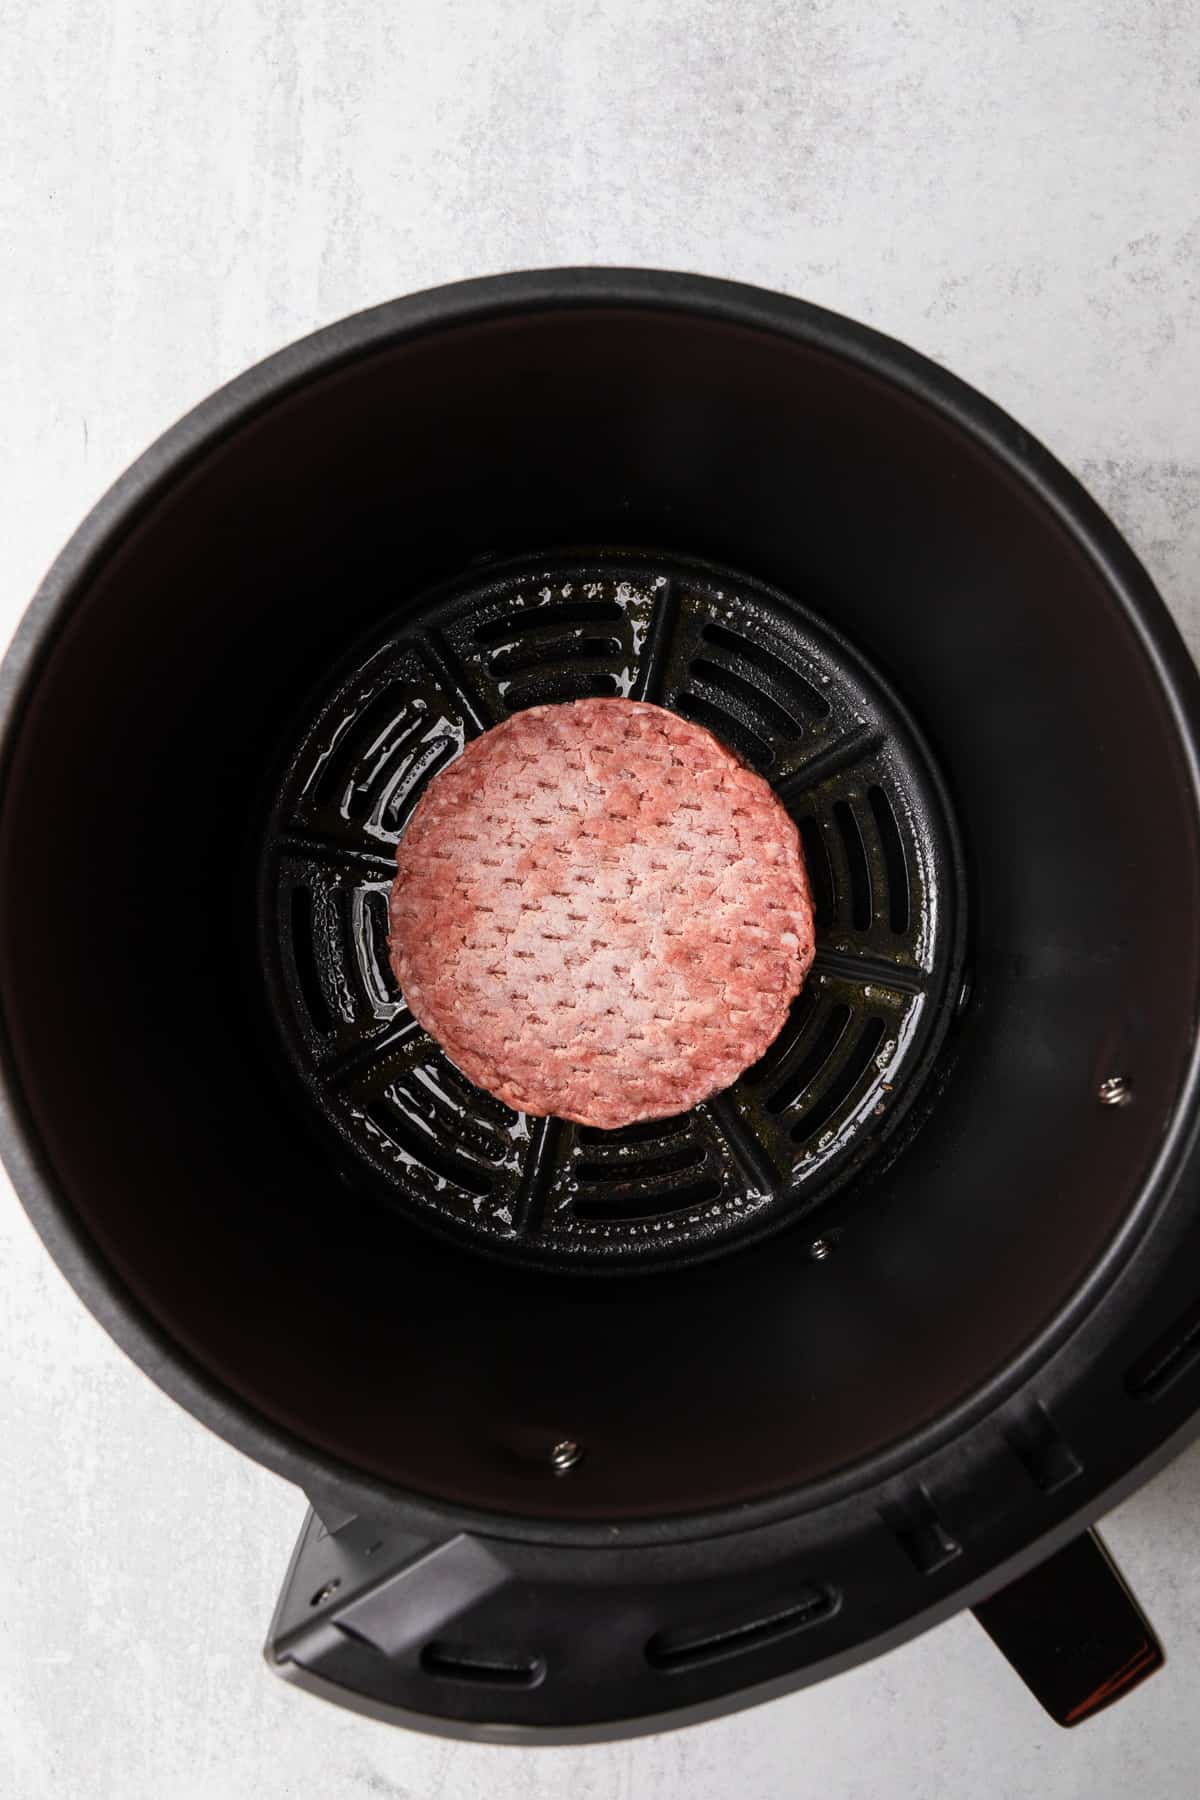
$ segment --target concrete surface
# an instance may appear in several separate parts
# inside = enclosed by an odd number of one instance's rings
[[[0,17],[0,622],[8,630],[59,543],[107,484],[155,433],[224,378],[307,329],[395,293],[486,270],[582,261],[671,265],[756,280],[830,304],[913,341],[1007,405],[1089,481],[1144,555],[1194,646],[1200,646],[1200,4],[1195,0],[1062,0],[1054,8],[947,0],[546,4],[517,0],[6,0]],[[358,1720],[273,1684],[257,1652],[303,1506],[298,1496],[203,1432],[128,1365],[66,1289],[6,1189],[0,1210],[0,1792],[17,1800],[517,1800],[727,1800],[970,1797],[1180,1800],[1195,1793],[1200,1669],[1200,1452],[1184,1458],[1112,1519],[1109,1538],[1168,1641],[1171,1667],[1126,1704],[1071,1735],[1047,1725],[969,1620],[958,1620],[875,1665],[750,1714],[660,1739],[600,1749],[517,1752],[445,1745]]]

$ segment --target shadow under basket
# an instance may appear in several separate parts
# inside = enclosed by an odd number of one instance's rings
[[[741,287],[649,272],[561,271],[468,284],[378,308],[283,351],[190,414],[102,500],[50,573],[5,665],[0,905],[6,1160],[49,1249],[116,1339],[200,1420],[304,1488],[314,1502],[269,1639],[271,1663],[302,1686],[428,1730],[531,1741],[627,1734],[726,1710],[841,1668],[969,1605],[1058,1719],[1072,1724],[1136,1684],[1162,1653],[1086,1526],[1187,1437],[1200,1404],[1200,1270],[1195,1101],[1200,898],[1195,673],[1143,570],[1081,488],[1009,418],[911,351],[815,308]],[[733,1088],[685,1116],[609,1134],[520,1117],[470,1086],[408,1014],[385,955],[393,849],[424,786],[471,737],[521,707],[588,694],[648,698],[706,726],[771,782],[800,828],[817,903],[818,959],[777,1043]]]

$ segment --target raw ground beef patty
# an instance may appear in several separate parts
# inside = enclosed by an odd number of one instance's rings
[[[608,1128],[678,1113],[729,1085],[775,1038],[813,960],[811,900],[796,828],[768,786],[703,729],[660,707],[616,697],[525,710],[480,737],[430,783],[400,841],[390,907],[390,955],[410,1011],[473,1082],[520,1111]]]

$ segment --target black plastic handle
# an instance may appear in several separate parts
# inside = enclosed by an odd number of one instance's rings
[[[669,1617],[674,1587],[604,1586],[611,1611],[587,1612],[588,1589],[562,1584],[559,1547],[530,1548],[462,1533],[435,1542],[362,1518],[325,1499],[306,1518],[271,1625],[265,1654],[274,1672],[341,1705],[415,1728],[496,1741],[592,1741],[678,1722],[681,1708],[693,1719],[717,1715],[742,1688],[765,1698],[764,1688],[739,1670],[767,1641],[779,1651],[770,1688],[777,1692],[803,1678],[801,1651],[810,1631],[839,1616],[836,1590],[810,1587],[785,1609],[773,1584],[765,1603],[768,1638],[743,1615],[732,1631],[702,1612],[646,1639],[647,1618]],[[1095,1533],[1086,1533],[975,1607],[977,1618],[1041,1705],[1062,1726],[1076,1725],[1130,1691],[1164,1663],[1159,1641]],[[570,1645],[566,1660],[546,1650]]]
[[[1164,1665],[1165,1656],[1154,1631],[1096,1532],[1090,1531],[1071,1542],[1033,1570],[975,1607],[975,1616],[1035,1697],[1058,1724],[1068,1728],[1084,1721],[1128,1693]]]

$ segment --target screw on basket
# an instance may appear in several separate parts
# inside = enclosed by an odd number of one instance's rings
[[[1098,1099],[1104,1106],[1117,1107],[1127,1105],[1132,1098],[1132,1090],[1129,1081],[1124,1076],[1115,1075],[1107,1078],[1101,1083],[1098,1092]]]
[[[579,1463],[583,1455],[582,1446],[571,1440],[561,1440],[553,1446],[550,1455],[551,1465],[556,1475],[566,1474]]]
[[[832,1254],[833,1245],[830,1239],[821,1237],[815,1240],[809,1245],[809,1253],[811,1260],[819,1262],[824,1261]]]

